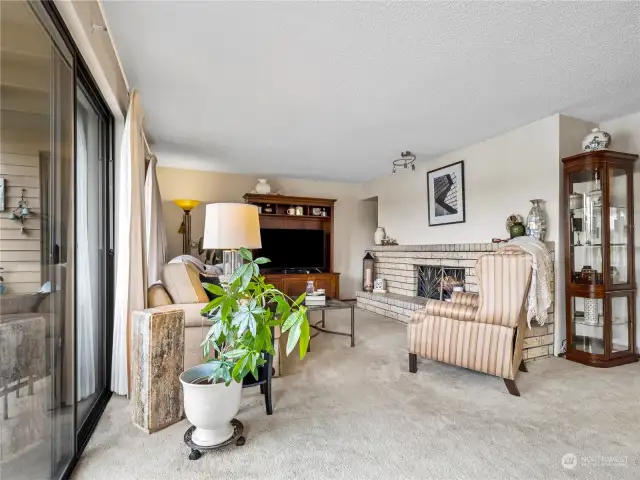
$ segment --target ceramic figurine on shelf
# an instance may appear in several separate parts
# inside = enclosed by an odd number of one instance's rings
[[[374,241],[375,245],[382,245],[382,242],[386,236],[386,233],[384,228],[382,227],[378,227],[375,232],[374,235]]]

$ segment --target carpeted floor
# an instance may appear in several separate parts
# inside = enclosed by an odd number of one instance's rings
[[[321,335],[312,341],[312,351],[304,361],[293,364],[294,373],[274,381],[274,414],[267,417],[258,388],[245,390],[238,418],[246,424],[246,446],[205,453],[199,461],[189,461],[182,437],[188,425],[187,420],[152,435],[144,434],[130,423],[130,411],[126,399],[113,397],[74,474],[74,479],[301,479],[561,479],[640,479],[640,364],[608,369],[589,368],[563,359],[552,358],[529,363],[529,373],[520,373],[517,380],[522,397],[510,397],[501,379],[420,359],[417,374],[409,374],[403,325],[370,313],[356,310],[356,348],[350,348],[347,337]],[[328,328],[348,328],[348,311],[328,312]],[[566,454],[576,454],[575,468],[564,468],[561,461]]]

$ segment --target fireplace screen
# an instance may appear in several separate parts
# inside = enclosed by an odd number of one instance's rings
[[[440,266],[418,266],[418,296],[424,297],[429,299],[446,300],[450,298],[453,291],[458,290],[463,290],[465,277],[465,268]]]

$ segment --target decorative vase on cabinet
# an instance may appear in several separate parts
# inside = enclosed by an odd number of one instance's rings
[[[259,194],[270,194],[271,192],[271,186],[267,183],[267,179],[258,179],[258,182],[255,187],[255,191]]]
[[[600,130],[600,128],[593,128],[591,132],[583,139],[582,144],[582,148],[584,152],[596,151],[599,150],[608,149],[611,142],[611,135],[604,131]]]
[[[639,156],[607,150],[595,150],[563,159],[564,200],[562,204],[564,229],[566,318],[567,344],[566,359],[597,367],[609,367],[637,361],[635,314],[636,292],[634,260],[633,211],[634,202],[633,183],[634,163]]]
[[[375,232],[374,235],[374,241],[375,245],[381,245],[384,238],[386,238],[386,233],[384,228],[382,227],[378,227]]]
[[[532,207],[527,217],[526,224],[526,234],[532,237],[544,242],[546,234],[547,222],[546,215],[541,206],[542,199],[534,199],[529,201],[532,203]]]

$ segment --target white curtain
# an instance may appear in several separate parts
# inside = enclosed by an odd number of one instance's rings
[[[90,252],[89,248],[92,243],[89,237],[89,155],[87,141],[87,133],[82,116],[78,116],[76,125],[77,129],[76,156],[76,195],[79,200],[76,204],[76,306],[77,384],[77,399],[82,400],[95,392],[94,305]]]
[[[121,146],[117,178],[116,217],[118,225],[116,237],[116,274],[114,308],[114,323],[111,386],[112,392],[126,396],[129,392],[129,359],[132,311],[143,310],[146,305],[146,290],[147,284],[146,265],[144,189],[145,152],[142,128],[143,115],[138,92],[134,90],[131,94]]]
[[[146,244],[147,260],[147,273],[148,285],[151,285],[160,279],[160,271],[166,260],[167,241],[165,228],[163,219],[162,202],[156,172],[157,159],[155,155],[151,155],[147,169],[144,189],[145,193]]]

